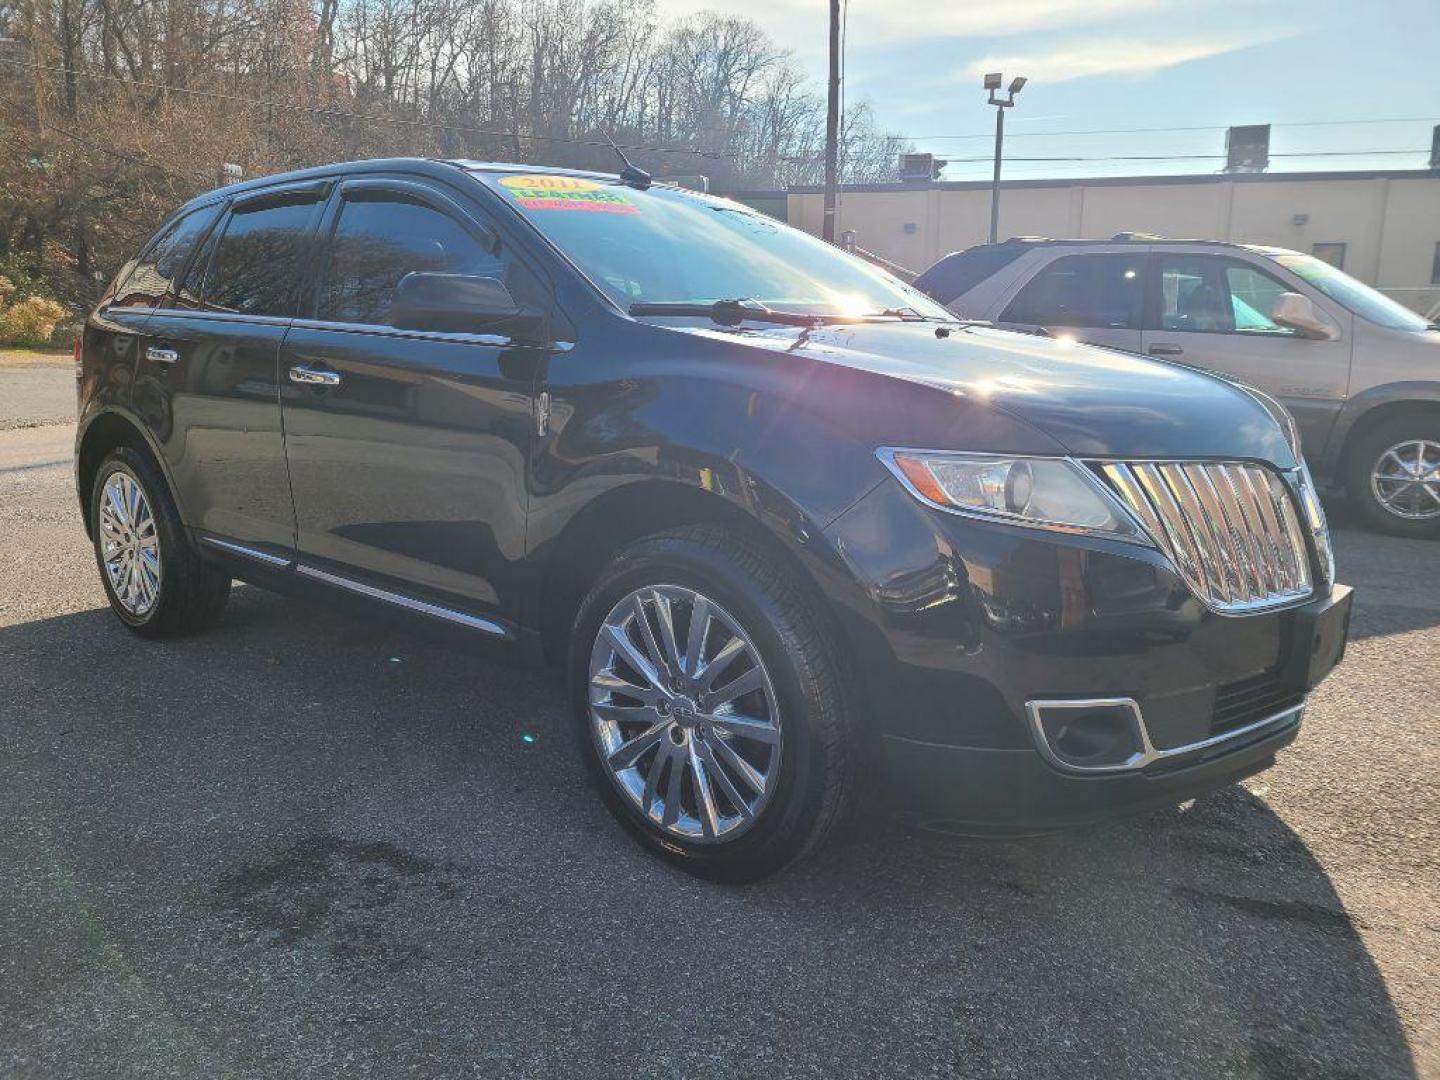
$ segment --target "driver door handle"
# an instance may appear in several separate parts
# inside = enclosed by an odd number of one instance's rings
[[[169,365],[177,362],[179,358],[178,351],[172,348],[153,346],[146,347],[145,356],[148,361]]]
[[[1182,347],[1178,345],[1162,343],[1157,343],[1149,346],[1147,350],[1149,354],[1158,356],[1181,355],[1184,351]]]
[[[289,368],[289,377],[292,382],[305,385],[328,386],[338,386],[341,382],[341,376],[338,372],[313,368],[306,365],[294,365]]]

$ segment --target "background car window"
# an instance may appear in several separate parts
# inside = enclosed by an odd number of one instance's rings
[[[1001,315],[1001,322],[1044,326],[1134,329],[1139,327],[1143,288],[1143,254],[1068,255],[1057,259],[1025,286]]]
[[[152,307],[161,302],[173,286],[175,277],[183,270],[194,247],[204,235],[215,218],[218,207],[199,208],[173,223],[126,275],[111,302],[116,307]]]
[[[1269,333],[1291,335],[1293,331],[1274,322],[1270,315],[1279,296],[1288,291],[1284,285],[1266,273],[1247,265],[1232,262],[1225,265],[1225,282],[1230,295],[1234,327],[1237,332]]]
[[[1187,332],[1265,334],[1293,337],[1294,331],[1276,324],[1270,316],[1277,298],[1288,289],[1278,279],[1246,263],[1209,256],[1180,256],[1158,255],[1160,288],[1159,325],[1164,330]]]
[[[319,296],[317,318],[327,321],[390,326],[390,309],[398,282],[410,272],[440,272],[505,278],[505,260],[488,250],[456,221],[441,211],[398,198],[391,200],[345,201],[330,247],[329,264]]]
[[[1160,260],[1160,327],[1165,330],[1189,332],[1230,332],[1235,326],[1234,310],[1219,260],[1206,257],[1179,257],[1161,255]]]
[[[966,294],[985,279],[994,275],[1028,251],[1024,245],[983,245],[948,255],[920,275],[914,282],[915,286],[942,303],[948,304]]]
[[[286,316],[294,314],[301,256],[315,204],[290,202],[232,214],[220,239],[209,269],[203,305],[206,309],[257,315]]]

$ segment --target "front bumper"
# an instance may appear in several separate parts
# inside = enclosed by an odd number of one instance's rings
[[[1046,762],[1036,750],[991,750],[929,744],[894,736],[882,736],[885,769],[903,813],[919,827],[962,834],[994,835],[1042,833],[1175,804],[1262,771],[1273,764],[1276,753],[1297,738],[1303,706],[1281,713],[1265,731],[1163,768],[1090,776],[1065,774]]]
[[[874,490],[826,531],[845,570],[828,585],[852,645],[860,658],[867,704],[892,789],[909,815],[926,824],[966,832],[1040,831],[1174,803],[1262,770],[1297,733],[1306,694],[1343,656],[1351,592],[1342,585],[1290,608],[1245,616],[1217,615],[1199,602],[1156,550],[1099,538],[1045,533],[945,514],[919,506],[899,486],[886,483]],[[1133,768],[1081,775],[1042,754],[1028,711],[1032,702],[1128,698],[1142,715],[1152,754],[1136,758]]]

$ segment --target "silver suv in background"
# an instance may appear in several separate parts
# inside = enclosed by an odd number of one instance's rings
[[[991,321],[1003,327],[1064,336],[1222,373],[1279,399],[1294,416],[1311,469],[1332,487],[1343,487],[1366,520],[1378,530],[1414,537],[1440,537],[1440,327],[1317,258],[1281,248],[1121,234],[1108,242],[1017,238],[948,255],[924,272],[915,284],[959,316]]]

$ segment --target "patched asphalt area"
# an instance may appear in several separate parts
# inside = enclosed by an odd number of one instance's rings
[[[555,677],[506,664],[461,643],[239,587],[221,627],[201,637],[157,645],[131,636],[107,613],[72,492],[66,427],[0,433],[0,778],[0,1077],[864,1076],[1381,1078],[1440,1075],[1440,835],[1436,778],[1440,756],[1440,547],[1339,529],[1340,577],[1358,588],[1348,660],[1314,697],[1301,737],[1271,771],[1182,808],[1052,838],[985,844],[917,836],[877,819],[850,843],[759,886],[717,889],[654,863],[620,832],[587,787]]]

